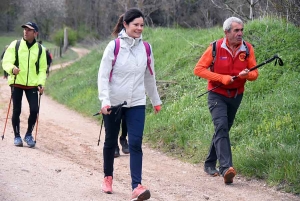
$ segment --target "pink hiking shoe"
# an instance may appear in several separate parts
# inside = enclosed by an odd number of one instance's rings
[[[139,184],[133,191],[132,194],[131,201],[142,201],[147,200],[151,197],[150,192],[147,188]]]
[[[102,190],[103,192],[108,194],[112,194],[112,182],[113,184],[112,176],[108,176],[104,177],[104,179],[102,185]]]

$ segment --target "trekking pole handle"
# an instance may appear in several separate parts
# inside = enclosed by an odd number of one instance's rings
[[[266,64],[271,62],[275,59],[278,59],[279,61],[279,65],[283,64],[282,60],[279,58],[277,54],[276,53],[273,57],[254,67],[250,68],[249,71],[250,72]],[[233,76],[232,79],[234,80],[238,78],[240,76],[236,75],[238,76]]]
[[[109,111],[110,111],[116,108],[122,107],[123,105],[127,105],[127,103],[125,100],[124,102],[115,106],[112,106],[106,110]],[[99,113],[96,113],[92,116],[96,116],[101,114],[101,112],[97,112]]]
[[[283,66],[283,62],[281,58],[280,58],[276,53],[273,57],[257,65],[256,66],[249,69],[249,72],[254,70],[266,64],[271,62],[276,59],[276,63],[277,62],[278,60],[279,65],[282,66]],[[211,89],[203,93],[196,97],[198,97],[198,98],[222,86],[222,84],[221,84],[219,85],[218,85]],[[233,76],[232,79],[234,80],[238,78],[240,76]],[[275,66],[276,64],[275,62]]]

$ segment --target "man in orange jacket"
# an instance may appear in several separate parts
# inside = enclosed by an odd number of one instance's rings
[[[204,165],[204,171],[212,176],[216,176],[220,174],[224,177],[225,184],[231,184],[236,174],[232,161],[232,155],[229,134],[230,129],[233,124],[236,114],[242,100],[244,90],[244,86],[247,80],[252,81],[256,80],[258,76],[258,72],[257,69],[250,71],[248,70],[256,65],[256,61],[253,47],[250,43],[246,42],[242,39],[243,35],[243,21],[235,17],[230,17],[224,21],[223,28],[225,35],[225,37],[216,41],[216,54],[213,58],[213,44],[210,45],[199,60],[194,69],[194,74],[208,80],[208,90],[211,90],[208,95],[208,107],[211,114],[215,129],[209,152]],[[220,166],[218,171],[216,168],[217,159],[219,162]],[[212,90],[214,87],[217,89]]]

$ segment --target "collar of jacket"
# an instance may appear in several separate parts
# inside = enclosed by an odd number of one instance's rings
[[[227,45],[227,39],[225,36],[221,45],[221,47],[229,50],[228,46]],[[239,49],[242,51],[246,51],[246,47],[245,47],[243,42],[245,41],[243,40],[242,40],[239,46]]]
[[[138,38],[133,38],[127,35],[126,31],[124,30],[126,29],[122,29],[120,33],[118,34],[118,38],[121,38],[122,39],[131,47],[138,45],[139,43],[142,39],[142,35]]]
[[[22,39],[27,42],[26,43],[26,44],[29,50],[36,42],[36,39],[34,39],[32,43],[30,43],[27,41],[23,38]]]

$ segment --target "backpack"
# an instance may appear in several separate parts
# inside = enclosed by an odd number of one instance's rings
[[[6,47],[2,53],[1,56],[0,61],[1,59],[1,63],[2,62],[4,55],[6,51],[7,47]],[[4,78],[7,78],[8,77],[8,73],[4,70],[3,69],[4,75],[3,74]]]
[[[147,66],[149,70],[151,75],[153,75],[153,72],[151,68],[151,59],[150,54],[151,56],[151,51],[149,43],[145,41],[143,41],[144,46],[145,46],[147,57]],[[114,40],[115,42],[114,56],[114,60],[112,62],[112,67],[114,67],[115,63],[116,62],[120,47],[120,38],[118,38]],[[109,81],[110,83],[112,76],[112,74],[113,68],[110,73],[110,76]]]
[[[216,47],[217,41],[215,41],[217,40],[213,41],[212,46],[212,52],[213,60],[210,66],[211,71],[213,72],[214,70],[213,66],[215,62],[216,58]],[[245,46],[246,51],[246,55],[245,60],[249,55],[249,49],[245,42],[246,41],[243,41],[243,45]]]
[[[50,66],[52,62],[52,56],[49,50],[47,48],[46,53],[47,61],[47,65]]]
[[[17,40],[15,48],[15,61],[14,65],[18,67],[19,65],[19,61],[18,52],[20,44],[21,41],[19,40]],[[35,62],[36,68],[36,73],[39,74],[39,63],[42,52],[42,47],[40,43],[36,43],[38,44],[39,51],[38,54],[38,58],[36,64]]]

